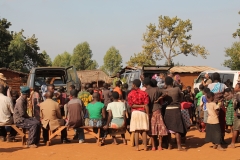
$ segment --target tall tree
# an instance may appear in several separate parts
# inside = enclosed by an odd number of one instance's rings
[[[195,45],[191,43],[189,43],[189,40],[191,40],[191,35],[186,33],[192,30],[192,24],[190,20],[186,20],[186,21],[179,19],[181,18],[175,17],[171,18],[167,16],[160,16],[158,25],[152,24],[148,25],[146,33],[144,33],[143,38],[144,42],[145,42],[143,46],[144,53],[148,60],[149,59],[153,59],[160,60],[164,58],[168,61],[168,65],[170,65],[173,58],[177,56],[182,54],[187,56],[188,55],[198,56],[199,55],[203,58],[205,58],[209,54],[207,50],[203,47],[199,45]]]
[[[11,63],[10,61],[9,68],[21,71],[23,69],[24,65],[24,60],[25,52],[27,47],[25,42],[24,39],[23,34],[22,36],[23,31],[18,32],[20,33],[14,33],[13,38],[13,39],[10,43],[8,47],[9,54],[12,61]]]
[[[50,57],[45,50],[42,52],[42,54],[43,58],[46,63],[46,66],[52,66],[52,61]]]
[[[71,58],[71,54],[65,51],[65,52],[56,56],[53,62],[53,66],[60,67],[66,67],[70,66]]]
[[[94,62],[92,59],[92,52],[90,48],[90,45],[86,42],[84,42],[79,44],[74,48],[72,57],[71,58],[71,64],[75,66],[77,70],[81,70],[92,69],[92,66]]]
[[[151,57],[153,56],[148,56],[148,55],[142,52],[141,52],[137,54],[134,54],[134,56],[131,56],[129,61],[127,63],[128,66],[136,66],[151,65],[156,65],[156,61]]]
[[[223,64],[226,67],[230,68],[232,70],[240,70],[240,42],[234,42],[230,48],[226,48],[225,51],[225,57],[227,57],[230,59],[225,60]]]
[[[239,37],[240,39],[240,28],[238,29],[232,34],[234,38]],[[240,14],[240,11],[237,13]],[[239,25],[240,27],[240,22]]]
[[[108,51],[106,53],[103,60],[104,60],[104,68],[109,74],[110,75],[116,74],[122,67],[122,57],[118,50],[113,46],[111,47],[110,47]]]
[[[8,68],[11,61],[11,59],[8,51],[8,47],[10,44],[11,39],[12,41],[12,36],[9,30],[9,28],[11,25],[11,23],[6,20],[8,19],[2,18],[4,19],[0,19],[0,67],[4,67]]]

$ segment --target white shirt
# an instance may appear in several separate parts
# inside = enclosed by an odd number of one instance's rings
[[[113,118],[117,117],[115,118],[120,118],[124,117],[123,112],[124,111],[126,110],[125,103],[121,102],[112,102],[110,103],[109,103],[107,107],[107,111],[110,110],[111,110]]]
[[[11,124],[13,123],[13,119],[12,115],[13,113],[13,106],[11,98],[10,98],[6,96],[1,93],[0,94],[0,125]]]

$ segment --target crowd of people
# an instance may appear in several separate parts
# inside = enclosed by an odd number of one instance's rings
[[[221,146],[225,144],[224,137],[226,132],[232,132],[232,143],[227,147],[234,148],[239,133],[240,125],[240,78],[235,88],[228,87],[221,81],[219,73],[213,73],[211,78],[206,74],[199,87],[193,89],[189,86],[183,89],[183,85],[180,80],[180,76],[170,74],[166,75],[162,73],[147,77],[141,76],[133,81],[130,91],[127,83],[118,77],[114,79],[112,86],[106,83],[100,88],[95,84],[82,84],[81,91],[76,90],[74,84],[67,88],[68,93],[65,92],[66,88],[60,87],[57,91],[52,83],[39,89],[38,87],[31,89],[25,86],[20,87],[21,95],[16,101],[10,94],[11,90],[7,85],[5,76],[0,74],[0,114],[0,135],[3,141],[16,141],[16,131],[10,127],[3,125],[14,124],[19,127],[29,129],[29,135],[26,147],[36,148],[40,142],[40,130],[42,130],[43,140],[45,144],[49,139],[48,130],[54,131],[60,126],[68,126],[61,131],[61,139],[62,143],[69,143],[71,142],[67,137],[68,128],[73,128],[75,133],[73,139],[78,141],[84,144],[85,140],[84,130],[80,127],[84,126],[101,127],[101,142],[104,146],[106,136],[109,135],[113,138],[113,144],[117,144],[116,135],[121,135],[124,144],[128,144],[125,138],[125,132],[128,131],[133,139],[136,150],[139,150],[139,133],[142,137],[142,141],[145,150],[149,150],[148,143],[153,151],[160,150],[164,147],[169,149],[173,149],[173,142],[172,135],[175,135],[178,151],[185,151],[186,149],[182,147],[182,143],[185,143],[186,135],[190,127],[195,125],[200,132],[206,132],[205,141],[213,143],[213,149],[226,150]],[[146,141],[149,136],[150,142]],[[98,132],[97,128],[94,132]]]

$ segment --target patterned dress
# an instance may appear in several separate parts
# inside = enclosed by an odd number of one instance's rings
[[[226,102],[227,111],[226,112],[226,124],[229,125],[233,125],[234,115],[234,111],[233,102],[234,101],[230,100]]]

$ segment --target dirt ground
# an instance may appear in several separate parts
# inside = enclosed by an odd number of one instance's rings
[[[3,160],[18,159],[16,160],[28,159],[35,160],[42,159],[40,160],[53,159],[59,159],[57,160],[67,159],[71,160],[78,159],[85,160],[89,159],[94,160],[106,160],[110,159],[119,160],[133,160],[142,159],[146,160],[151,159],[151,160],[158,159],[165,159],[172,160],[170,159],[199,160],[208,160],[216,159],[221,160],[240,160],[240,156],[239,151],[240,144],[237,144],[237,148],[233,149],[228,149],[225,151],[220,151],[212,149],[210,143],[206,144],[204,142],[204,138],[205,134],[194,130],[188,131],[186,144],[184,145],[188,150],[184,152],[177,151],[176,146],[173,150],[151,151],[135,151],[134,148],[129,145],[125,145],[121,144],[120,138],[118,139],[119,145],[113,145],[109,136],[106,141],[106,145],[101,147],[97,146],[93,137],[89,134],[85,134],[86,138],[86,143],[82,144],[77,143],[77,141],[73,141],[69,144],[60,144],[60,138],[59,136],[54,139],[52,146],[44,146],[42,143],[38,148],[30,149],[26,149],[21,147],[21,142],[14,142],[8,143],[4,142],[0,142],[0,159]],[[72,139],[74,133],[71,129],[68,133],[68,138]],[[226,134],[225,138],[228,143],[230,143],[231,134]],[[127,140],[129,140],[129,135],[130,134],[126,133]],[[143,145],[139,146],[143,149]]]

